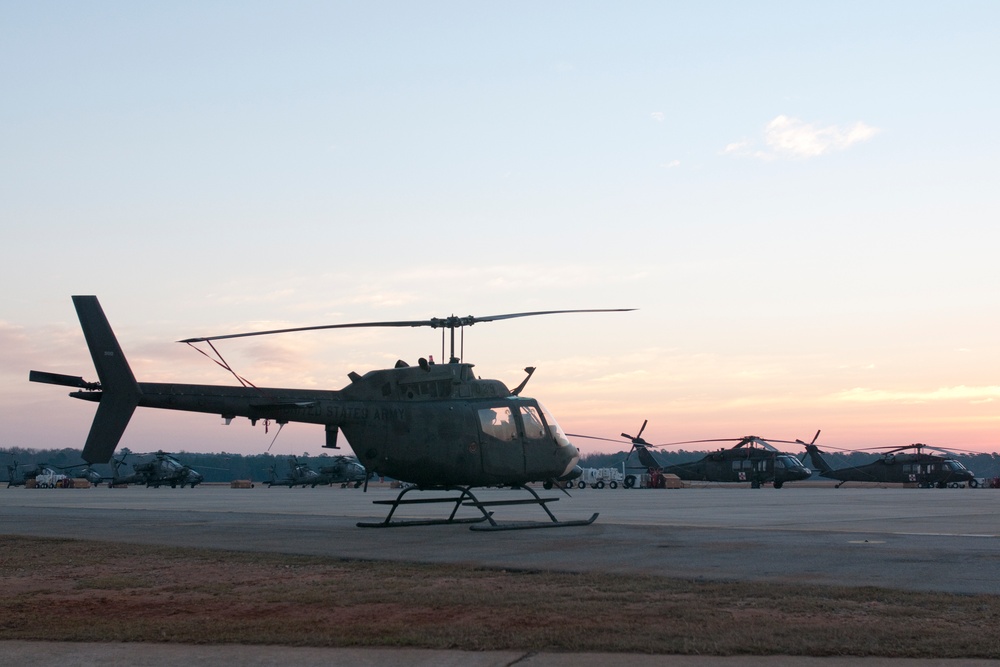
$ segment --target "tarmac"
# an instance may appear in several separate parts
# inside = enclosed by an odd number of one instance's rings
[[[569,497],[554,489],[541,495],[560,499],[548,505],[560,520],[575,520],[601,513],[594,525],[546,530],[476,532],[463,525],[406,527],[392,530],[357,528],[357,521],[381,522],[387,510],[371,501],[392,499],[397,491],[375,484],[366,493],[352,488],[239,488],[204,485],[194,489],[22,489],[0,489],[0,533],[298,554],[576,572],[647,573],[704,580],[809,583],[975,594],[1000,595],[1000,491],[989,489],[839,488],[805,483],[782,488],[708,485],[672,490],[576,489]],[[691,666],[714,665],[1000,665],[1000,661],[850,658],[655,656],[545,653],[428,651],[267,647],[71,644],[3,642],[3,663],[25,665],[59,665],[214,665],[224,661],[249,665],[385,664],[386,660],[415,665],[591,665],[615,663]],[[496,508],[497,521],[549,520],[537,507],[503,506]],[[399,509],[397,518],[447,515],[451,507],[419,505]],[[509,490],[486,490],[479,494],[484,499],[510,499]]]

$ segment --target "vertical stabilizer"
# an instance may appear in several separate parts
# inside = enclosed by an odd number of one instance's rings
[[[105,463],[109,461],[139,401],[141,393],[133,374],[96,296],[73,296],[74,303],[101,385],[101,399],[81,457],[89,463]]]
[[[634,447],[637,453],[639,461],[641,462],[643,466],[653,469],[662,469],[662,467],[644,445],[635,444]]]
[[[813,468],[821,474],[826,473],[831,471],[831,467],[822,456],[817,446],[813,444],[806,444],[805,446]]]

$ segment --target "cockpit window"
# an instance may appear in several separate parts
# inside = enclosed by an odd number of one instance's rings
[[[502,440],[514,440],[517,436],[517,431],[513,416],[512,410],[508,407],[495,407],[478,409],[478,416],[481,429],[486,435]]]
[[[534,440],[546,438],[548,434],[543,421],[539,414],[537,409],[533,406],[521,406],[520,410],[526,439]]]
[[[788,456],[780,456],[776,457],[776,466],[790,469],[794,469],[799,467],[800,465],[798,461],[792,457]]]

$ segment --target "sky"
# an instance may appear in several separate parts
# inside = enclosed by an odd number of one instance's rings
[[[97,294],[139,381],[233,384],[236,380],[179,339],[282,327],[564,309],[635,308],[634,312],[550,315],[479,324],[465,330],[465,357],[480,375],[518,384],[527,365],[538,369],[523,393],[542,400],[567,432],[614,438],[648,423],[643,437],[654,443],[745,436],[807,441],[821,428],[820,446],[854,449],[923,443],[988,452],[1000,450],[1000,262],[1000,95],[995,77],[1000,55],[1000,4],[991,1],[923,2],[346,2],[326,1],[0,2],[0,422],[0,448],[80,447],[88,432],[95,405],[66,398],[67,388],[27,382],[31,368],[97,379],[69,297]],[[351,329],[222,342],[219,349],[239,373],[259,386],[340,389],[348,375],[441,353],[440,332],[429,329]],[[322,427],[290,424],[278,434],[243,420],[139,409],[120,443],[134,450],[321,453]],[[577,440],[583,453],[622,450],[616,443]]]

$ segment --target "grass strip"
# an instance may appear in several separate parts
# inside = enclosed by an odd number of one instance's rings
[[[507,570],[136,545],[105,542],[0,536],[0,640],[29,640],[268,644],[306,646],[367,646],[478,650],[631,652],[660,654],[854,656],[962,658],[1000,658],[1000,596],[909,592],[866,587],[834,587],[767,583],[690,581],[664,577]]]

